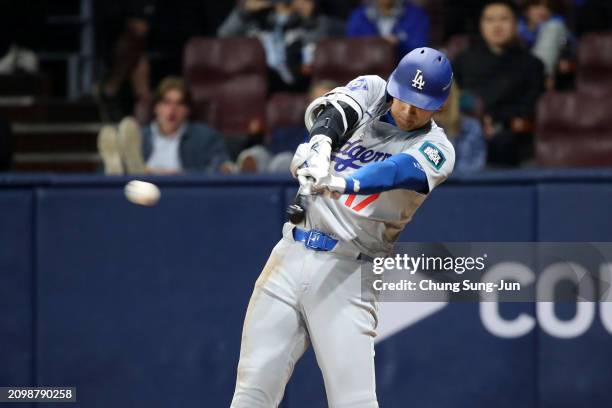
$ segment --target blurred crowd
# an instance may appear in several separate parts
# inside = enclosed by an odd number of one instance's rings
[[[93,91],[106,125],[97,139],[107,174],[142,173],[170,174],[195,171],[216,172],[286,172],[293,150],[307,135],[301,117],[308,101],[348,82],[346,76],[359,68],[374,70],[363,74],[387,75],[400,58],[416,47],[429,46],[443,49],[452,60],[455,77],[450,99],[435,118],[452,140],[457,153],[456,172],[474,172],[489,167],[533,167],[537,104],[544,92],[574,90],[580,39],[590,32],[612,31],[612,2],[605,0],[464,0],[371,0],[367,1],[281,0],[241,0],[230,6],[195,0],[130,0],[118,4],[96,3],[97,50],[103,68]],[[0,52],[0,73],[14,69],[35,70],[35,58],[17,43],[9,43]]]

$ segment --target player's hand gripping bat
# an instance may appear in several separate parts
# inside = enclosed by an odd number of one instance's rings
[[[322,106],[321,111],[317,116],[317,121],[312,126],[315,130],[311,129],[313,135],[310,140],[309,145],[309,152],[314,151],[319,154],[315,159],[325,157],[327,161],[326,165],[329,166],[329,160],[333,143],[329,135],[331,131],[335,131],[339,136],[335,144],[336,148],[343,145],[350,137],[352,133],[346,131],[358,122],[357,112],[350,108],[343,102]],[[305,183],[300,183],[300,188],[292,204],[287,208],[286,212],[290,221],[294,224],[298,224],[302,222],[306,215],[308,196],[312,194],[311,188],[314,181],[312,178]],[[316,133],[316,128],[324,130],[322,133]],[[321,169],[325,164],[319,163]],[[319,148],[323,149],[319,152]]]

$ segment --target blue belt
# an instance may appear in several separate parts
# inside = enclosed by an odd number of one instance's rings
[[[314,230],[307,231],[296,227],[293,230],[293,237],[295,241],[304,242],[305,247],[318,251],[331,251],[335,247],[338,242],[338,240],[332,238],[326,234],[320,231]]]
[[[305,247],[318,251],[331,251],[337,245],[339,241],[320,231],[314,230],[307,231],[294,226],[292,231],[293,237],[295,241],[304,242]],[[363,253],[358,253],[356,259],[368,262],[373,262],[373,258]]]

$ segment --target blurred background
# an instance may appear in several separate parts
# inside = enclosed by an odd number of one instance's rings
[[[445,129],[458,154],[454,176],[431,196],[401,237],[403,241],[571,242],[612,241],[612,4],[607,0],[527,0],[486,2],[481,0],[249,0],[218,2],[202,0],[127,0],[120,2],[89,0],[0,0],[0,385],[76,386],[79,407],[228,407],[233,392],[242,321],[252,286],[280,233],[286,206],[297,189],[287,170],[292,153],[307,134],[302,121],[307,102],[360,75],[373,74],[387,78],[401,57],[414,48],[428,46],[443,49],[452,61],[455,77],[450,99],[435,119]],[[532,304],[405,304],[388,308],[377,348],[378,391],[381,407],[611,407],[612,303],[562,305],[545,314]],[[326,407],[322,379],[311,351],[298,366],[283,403],[284,408]],[[156,183],[163,191],[160,204],[142,208],[126,201],[122,186],[135,177]]]

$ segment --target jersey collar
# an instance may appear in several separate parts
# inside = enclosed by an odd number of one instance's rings
[[[427,133],[431,130],[434,123],[432,118],[430,122],[419,128],[406,132],[412,136],[413,135],[424,133]],[[381,121],[397,127],[397,125],[394,119],[391,114],[390,110],[380,117]]]

